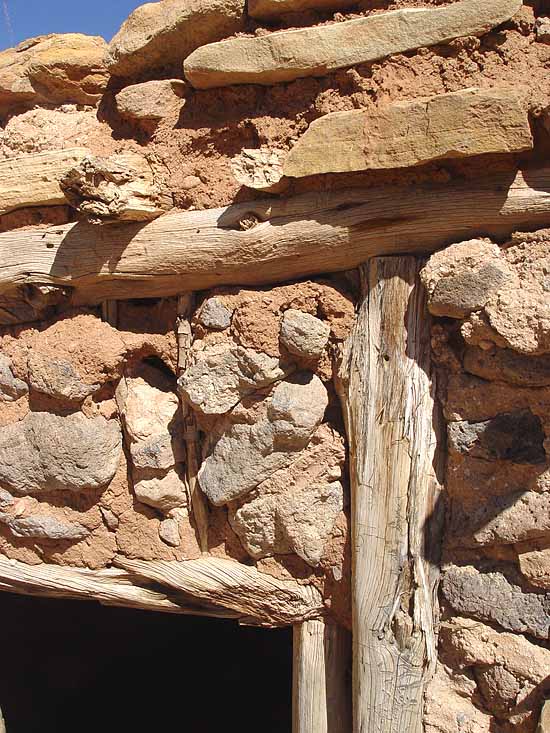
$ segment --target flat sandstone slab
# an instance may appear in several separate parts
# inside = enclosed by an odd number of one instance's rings
[[[297,178],[316,174],[411,167],[435,160],[464,157],[488,153],[508,153],[532,149],[533,143],[527,113],[518,96],[508,89],[483,90],[472,88],[447,94],[406,102],[397,102],[375,111],[357,110],[331,113],[314,121],[292,149],[283,165],[284,175]]]
[[[512,17],[521,8],[522,0],[460,0],[449,5],[437,8],[407,9],[387,12],[329,25],[282,31],[255,37],[237,37],[202,46],[189,55],[184,63],[185,76],[195,88],[204,88],[251,83],[267,85],[309,76],[321,76],[333,70],[373,61],[395,54],[447,42],[457,37],[480,36]]]
[[[180,64],[188,54],[204,44],[211,43],[242,30],[244,23],[244,0],[164,0],[164,2],[151,2],[141,5],[131,13],[109,44],[106,62],[112,75],[134,77],[143,72],[148,72],[152,69],[172,64]]]

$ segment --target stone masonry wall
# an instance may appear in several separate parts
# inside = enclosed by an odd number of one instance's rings
[[[345,187],[373,188],[398,182],[421,194],[423,183],[474,182],[498,171],[513,180],[518,170],[548,164],[550,153],[550,6],[547,0],[163,0],[137,7],[111,41],[79,34],[40,36],[0,53],[0,234],[84,220],[102,228],[150,221],[171,210],[189,211],[315,191],[322,197]],[[117,557],[144,560],[188,560],[200,557],[199,532],[190,506],[182,406],[197,420],[200,448],[199,487],[207,503],[209,553],[318,589],[329,618],[350,629],[350,503],[345,432],[333,381],[342,345],[353,325],[357,296],[357,272],[348,272],[251,288],[232,284],[195,295],[191,353],[184,370],[178,370],[177,298],[120,299],[115,310],[72,300],[71,288],[52,281],[21,286],[0,280],[0,555],[27,564],[99,569],[111,567]],[[457,241],[427,259],[421,276],[429,297],[440,404],[447,424],[445,506],[438,665],[425,697],[426,733],[532,733],[550,731],[542,709],[550,690],[550,229],[514,233],[510,239]],[[260,222],[251,214],[238,222],[244,233]]]

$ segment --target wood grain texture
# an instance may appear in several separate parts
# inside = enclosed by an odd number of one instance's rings
[[[29,565],[18,561],[0,557],[0,590],[27,595],[97,601],[104,605],[110,605],[149,610],[196,615],[215,616],[226,618],[236,618],[237,614],[229,610],[205,606],[182,597],[168,589],[167,593],[147,587],[147,583],[134,574],[118,569],[93,570],[45,564]]]
[[[351,636],[349,632],[338,625],[327,623],[322,619],[306,621],[293,627],[293,733],[348,733],[351,729],[351,692],[350,685],[351,659]]]
[[[256,201],[220,209],[167,214],[147,224],[116,224],[100,227],[80,223],[0,234],[0,294],[29,283],[55,283],[73,288],[72,297],[74,304],[96,303],[109,298],[159,297],[226,284],[262,284],[352,268],[374,255],[429,251],[478,235],[505,236],[513,231],[550,225],[550,167],[511,175],[502,173],[487,178],[443,184],[317,192],[287,199]],[[241,228],[252,219],[259,222],[250,229]]]
[[[49,206],[67,203],[66,197],[60,186],[60,181],[74,166],[78,165],[89,152],[86,148],[70,148],[66,149],[21,155],[7,160],[0,161],[0,215],[23,207]]]
[[[321,617],[323,613],[323,604],[320,594],[311,586],[300,585],[294,581],[284,581],[260,572],[253,567],[223,558],[207,556],[195,560],[183,561],[150,561],[132,560],[120,557],[115,560],[116,565],[137,575],[181,591],[200,601],[232,610],[237,613],[241,622],[270,627],[291,625],[302,620]]]
[[[434,630],[435,596],[438,573],[435,553],[438,543],[437,523],[439,486],[436,475],[436,451],[434,389],[430,361],[430,324],[423,291],[418,280],[420,261],[412,257],[376,257],[360,268],[363,297],[355,326],[344,350],[340,388],[349,440],[352,495],[352,574],[354,706],[354,733],[421,733],[423,690],[437,656]]]

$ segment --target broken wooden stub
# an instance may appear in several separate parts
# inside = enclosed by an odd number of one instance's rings
[[[208,507],[206,498],[202,492],[197,478],[201,460],[198,428],[192,408],[183,399],[180,392],[180,400],[183,423],[183,436],[186,448],[186,474],[189,505],[192,511],[201,550],[204,553],[208,551]],[[192,336],[191,321],[194,305],[194,297],[192,293],[187,293],[179,296],[177,311],[178,369],[178,377],[192,365],[193,353],[191,348],[193,340]]]
[[[351,636],[348,631],[338,625],[327,623],[321,619],[307,621],[299,625],[295,625],[293,631],[293,733],[348,733],[351,729],[351,689],[348,671],[351,663]]]
[[[430,325],[423,291],[418,281],[419,261],[412,257],[379,257],[360,267],[362,300],[354,329],[344,349],[340,387],[349,440],[353,522],[352,537],[353,679],[354,733],[421,733],[423,691],[436,658],[434,622],[437,569],[433,548],[438,546],[437,524],[439,487],[435,473],[436,441],[434,426],[434,385],[430,368]]]

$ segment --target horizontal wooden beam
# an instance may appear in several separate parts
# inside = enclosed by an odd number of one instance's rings
[[[139,577],[122,569],[110,568],[94,570],[48,564],[30,565],[0,556],[0,590],[19,594],[46,597],[96,601],[104,605],[119,606],[145,610],[195,615],[215,616],[226,618],[237,618],[238,614],[227,609],[217,609],[213,607],[204,607],[187,599],[180,598],[177,593],[165,592],[148,587]]]
[[[12,231],[0,235],[0,293],[12,293],[19,286],[54,284],[72,288],[72,303],[81,304],[133,297],[162,297],[224,284],[262,284],[352,268],[374,255],[432,251],[450,243],[481,235],[503,237],[515,230],[532,229],[550,225],[550,167],[516,173],[499,173],[486,178],[402,187],[362,188],[317,192],[285,199],[262,200],[211,210],[170,213],[150,223],[95,226],[83,223]]]
[[[315,587],[300,584],[291,580],[281,580],[261,572],[255,568],[227,559],[203,555],[200,559],[185,561],[152,561],[132,560],[120,557],[115,560],[116,565],[137,575],[159,583],[164,587],[176,589],[199,601],[226,608],[238,613],[240,622],[270,627],[291,625],[304,620],[322,617],[324,611],[322,599]]]
[[[208,557],[183,562],[130,560],[119,556],[115,562],[118,567],[95,570],[46,564],[30,565],[0,556],[0,590],[27,595],[96,601],[102,604],[173,613],[235,619],[242,623],[272,627],[292,625],[306,619],[322,617],[324,610],[321,596],[313,587],[300,585],[293,581],[283,581],[262,573],[254,568],[224,558]]]

